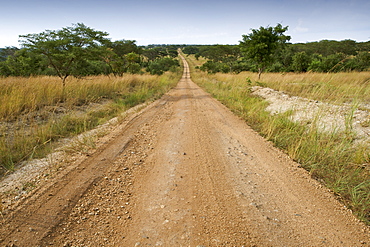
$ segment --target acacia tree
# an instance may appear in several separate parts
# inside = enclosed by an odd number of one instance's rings
[[[286,42],[292,37],[284,35],[284,32],[288,30],[288,26],[284,27],[283,28],[281,24],[277,24],[276,27],[266,27],[268,28],[261,27],[258,29],[252,29],[250,34],[246,35],[242,35],[243,39],[240,43],[241,50],[247,58],[251,59],[257,66],[258,70],[258,77],[260,78],[261,74],[266,67],[270,65],[274,62],[274,56],[278,49],[282,48]]]
[[[135,40],[121,40],[113,42],[107,42],[106,46],[109,47],[103,57],[105,62],[109,67],[112,73],[116,75],[122,76],[124,72],[130,71],[131,72],[138,72],[139,68],[141,48],[137,46]]]
[[[88,27],[81,23],[77,23],[70,27],[66,27],[59,30],[49,30],[36,34],[20,35],[20,42],[24,48],[28,49],[33,52],[41,54],[46,57],[49,65],[54,68],[58,76],[62,79],[63,91],[65,87],[65,82],[68,76],[73,74],[74,68],[79,64],[87,63],[85,62],[90,59],[94,60],[99,57],[99,55],[105,48],[102,46],[107,40],[108,33],[94,30],[94,29]]]

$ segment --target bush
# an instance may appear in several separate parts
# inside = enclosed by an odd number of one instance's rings
[[[164,57],[162,58],[158,58],[151,62],[150,61],[147,69],[150,74],[155,75],[161,75],[165,72],[171,70],[171,68],[178,67],[180,66],[179,61],[176,59],[168,57]]]
[[[370,67],[370,53],[368,52],[359,52],[358,54],[346,63],[346,66],[347,70],[353,71],[365,71],[369,69]]]
[[[301,52],[299,52],[293,55],[292,60],[292,69],[296,72],[306,72],[308,68],[311,61],[310,57],[307,55],[305,51]]]

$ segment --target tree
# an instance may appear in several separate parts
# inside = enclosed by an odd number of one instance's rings
[[[243,39],[240,42],[240,46],[246,57],[253,61],[257,65],[258,71],[258,77],[260,78],[261,74],[266,67],[270,65],[274,62],[274,56],[277,51],[282,48],[286,42],[290,40],[291,37],[283,34],[288,30],[288,26],[284,27],[280,24],[275,27],[266,27],[268,28],[261,27],[258,29],[251,29],[252,33],[246,35],[242,35]]]
[[[7,73],[4,73],[4,71],[0,71],[0,74],[7,76],[28,76],[41,74],[47,67],[45,60],[40,54],[36,54],[32,52],[30,52],[25,49],[15,51],[14,55],[8,56],[4,63],[7,69]]]
[[[157,59],[158,58],[163,57],[167,55],[166,51],[162,48],[160,47],[157,47],[153,48],[146,49],[143,51],[143,55],[147,57],[149,61],[153,61]]]
[[[98,58],[100,53],[105,49],[102,45],[107,41],[106,36],[108,35],[106,32],[98,31],[88,27],[81,23],[73,24],[73,27],[66,27],[59,30],[47,30],[38,34],[19,35],[21,39],[20,41],[23,46],[33,52],[41,54],[46,57],[50,66],[55,69],[56,73],[62,80],[63,91],[65,87],[65,82],[68,76],[73,74],[77,70],[73,68],[84,66],[89,59],[92,60]]]
[[[140,67],[139,63],[141,62],[140,55],[142,49],[137,46],[135,40],[121,40],[113,42],[106,42],[106,45],[108,48],[102,56],[104,60],[109,67],[112,73],[116,76],[122,76],[126,72],[135,73],[140,71]]]
[[[361,71],[365,71],[370,68],[370,53],[368,52],[360,52],[350,60],[347,65],[349,71],[350,70]]]
[[[295,53],[292,58],[292,69],[296,72],[306,72],[308,67],[309,67],[310,61],[311,63],[310,58],[306,53],[307,52],[303,51],[301,52]]]
[[[170,57],[161,57],[163,58],[159,58],[153,61],[150,61],[147,69],[150,74],[155,75],[161,75],[166,71],[168,71],[179,66],[179,61]]]

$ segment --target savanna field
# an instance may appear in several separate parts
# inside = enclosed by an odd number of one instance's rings
[[[370,106],[370,72],[330,73],[265,73],[259,80],[256,73],[244,72],[237,74],[227,74],[223,73],[209,74],[194,68],[205,62],[192,56],[188,56],[189,61],[192,66],[193,80],[244,119],[251,126],[286,152],[312,174],[313,177],[319,179],[343,201],[364,221],[368,222],[370,213],[369,144],[353,145],[355,138],[352,132],[324,133],[312,126],[308,129],[301,124],[288,120],[289,115],[283,114],[273,116],[266,112],[267,102],[261,98],[251,95],[250,88],[255,85],[272,88],[296,96],[338,104],[355,102],[359,105]],[[37,76],[28,78],[14,77],[1,78],[0,83],[1,102],[0,107],[1,124],[0,151],[2,174],[14,171],[20,163],[33,158],[40,158],[52,151],[59,139],[73,136],[93,128],[135,105],[158,98],[176,84],[182,73],[167,72],[163,75],[125,75],[121,77],[107,76],[93,76],[80,79],[76,78],[68,79],[64,93],[59,77]]]
[[[39,158],[51,151],[56,141],[61,138],[70,137],[93,128],[118,115],[131,107],[149,100],[153,100],[159,97],[177,83],[181,73],[168,73],[160,76],[154,75],[127,75],[120,77],[96,76],[81,79],[71,78],[67,81],[64,91],[59,77],[39,76],[27,78],[9,77],[0,79],[0,114],[1,118],[0,155],[2,173],[13,171],[21,162],[31,158]]]
[[[120,122],[123,113],[134,106],[156,100],[176,86],[182,76],[186,61],[190,64],[191,78],[194,82],[240,117],[253,129],[288,155],[333,194],[363,222],[370,225],[370,133],[365,131],[365,138],[359,136],[354,127],[354,114],[358,109],[368,115],[357,124],[364,128],[370,127],[370,42],[340,41],[323,41],[301,44],[288,43],[291,37],[283,34],[289,29],[279,24],[275,27],[260,28],[247,35],[243,35],[239,45],[150,45],[146,47],[137,46],[133,40],[110,41],[106,32],[98,31],[79,23],[62,29],[35,34],[21,35],[22,49],[11,47],[0,49],[0,178],[4,178],[32,160],[43,158],[57,149],[63,141],[95,128],[116,117]],[[349,110],[343,111],[344,127],[322,130],[320,120],[325,112],[304,121],[292,121],[295,108],[273,114],[267,110],[268,100],[253,93],[257,87],[271,89],[290,97],[294,97],[335,106],[347,106]],[[81,146],[88,145],[94,148],[94,140],[87,140]],[[267,46],[260,46],[261,40],[267,42]],[[79,152],[78,147],[71,152]]]

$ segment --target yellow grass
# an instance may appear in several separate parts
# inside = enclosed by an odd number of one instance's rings
[[[71,77],[66,83],[65,98],[62,103],[63,91],[61,81],[58,77],[38,77],[24,78],[16,77],[0,78],[0,120],[12,120],[23,114],[39,110],[45,106],[51,106],[61,104],[65,107],[71,107],[77,105],[81,105],[100,101],[104,99],[112,99],[126,94],[135,88],[145,85],[146,87],[151,88],[159,81],[161,77],[153,75],[126,75],[122,77],[116,77],[98,76],[79,79]]]
[[[364,103],[370,103],[370,72],[325,73],[303,73],[299,74],[295,73],[288,73],[284,74],[278,73],[264,73],[259,81],[256,73],[244,72],[237,75],[223,74],[218,74],[214,75],[214,78],[221,81],[234,81],[247,82],[245,78],[250,78],[251,82],[255,85],[259,84],[276,90],[285,92],[291,95],[297,96],[334,103],[350,103],[355,100]]]
[[[228,74],[218,73],[213,75],[211,74],[207,74],[198,70],[198,75],[193,75],[196,77],[201,77],[205,75],[212,80],[238,84],[248,86],[248,77],[252,85],[260,85],[275,89],[275,90],[282,91],[293,96],[296,96],[338,104],[346,102],[351,104],[354,100],[358,103],[370,104],[370,71],[362,72],[325,73],[263,73],[259,81],[257,73],[247,72],[243,72],[239,74]],[[189,62],[193,67],[202,65],[206,60],[202,57],[197,61],[192,54],[189,56]]]
[[[70,77],[67,81],[64,96],[61,80],[56,77],[49,77],[43,76],[27,78],[12,77],[0,78],[0,174],[13,169],[20,162],[31,157],[41,157],[49,151],[50,144],[61,138],[77,134],[92,128],[117,115],[122,111],[141,103],[158,98],[176,84],[183,73],[179,70],[175,72],[168,72],[160,76],[154,75],[125,75],[120,77],[97,76],[80,79]],[[105,103],[96,109],[92,109],[93,103]]]

